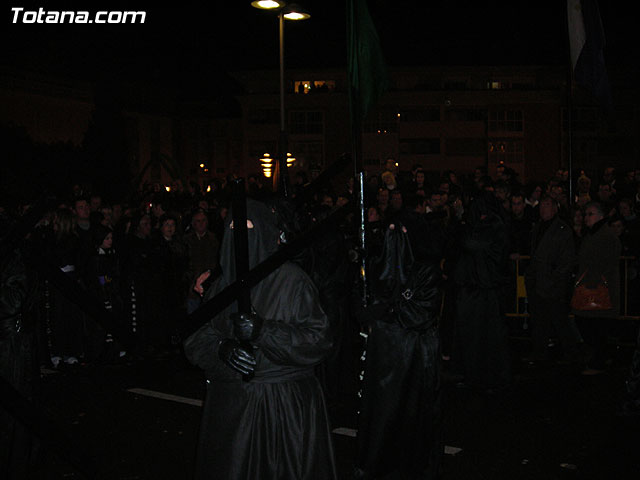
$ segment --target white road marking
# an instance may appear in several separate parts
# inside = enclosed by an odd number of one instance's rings
[[[127,390],[132,393],[160,399],[202,407],[203,403],[201,400],[185,397],[150,390],[139,388],[132,388]]]
[[[339,427],[332,430],[332,433],[339,435],[347,436],[352,437],[357,437],[357,429],[354,429],[346,427]],[[444,453],[448,455],[455,455],[463,450],[460,448],[446,445],[444,448]]]
[[[340,435],[342,435],[352,437],[356,437],[357,435],[357,430],[351,428],[343,427],[338,427],[331,432]]]

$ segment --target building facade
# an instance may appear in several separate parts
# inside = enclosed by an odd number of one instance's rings
[[[388,89],[363,124],[362,142],[365,170],[377,174],[389,157],[395,159],[402,171],[417,165],[437,174],[450,169],[466,174],[483,165],[491,175],[500,162],[510,166],[523,181],[548,179],[558,168],[597,170],[609,164],[621,170],[639,167],[640,106],[637,71],[611,72],[615,109],[606,116],[584,91],[575,90],[570,94],[566,69],[541,66],[450,67],[392,68]],[[213,98],[183,100],[178,96],[139,87],[122,89],[126,98],[120,99],[127,137],[128,161],[133,175],[143,172],[141,182],[169,185],[179,177],[205,186],[213,178],[231,174],[244,175],[261,172],[259,160],[265,153],[276,154],[280,132],[280,88],[277,70],[231,72],[241,88],[239,93],[226,94],[238,107],[236,115],[223,114]],[[318,172],[352,148],[347,75],[344,69],[287,70],[285,81],[285,123],[289,150],[296,160],[290,171]],[[95,85],[6,70],[1,70],[0,95],[0,123],[24,128],[35,142],[69,142],[80,146],[96,111]],[[569,129],[569,110],[574,121]]]
[[[559,168],[597,170],[606,165],[615,165],[619,170],[638,168],[640,156],[635,132],[640,132],[640,111],[637,88],[632,80],[638,76],[629,72],[613,75],[617,103],[614,111],[606,115],[590,98],[588,92],[577,89],[569,90],[570,81],[565,68],[541,67],[432,67],[391,70],[388,90],[364,122],[362,142],[365,170],[378,173],[388,158],[395,158],[401,170],[408,170],[418,164],[428,171],[441,173],[449,169],[468,174],[478,166],[484,166],[491,175],[499,163],[510,166],[523,181],[547,179]],[[345,70],[289,71],[285,87],[285,102],[289,148],[298,161],[294,168],[311,169],[322,168],[352,148],[349,118],[348,84]],[[279,100],[277,72],[252,72],[235,72],[236,79],[247,89],[239,99],[243,111],[244,159],[246,165],[256,164],[262,152],[275,152],[279,128]],[[569,129],[569,111],[574,118]]]

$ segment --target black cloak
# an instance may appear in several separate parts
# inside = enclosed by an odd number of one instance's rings
[[[455,278],[457,289],[457,308],[456,341],[454,351],[454,360],[456,367],[464,376],[464,382],[469,385],[483,389],[491,389],[507,386],[511,381],[511,363],[505,308],[506,289],[508,282],[508,232],[506,226],[499,213],[499,205],[492,193],[485,192],[472,201],[467,222],[461,243],[461,254],[456,269]]]
[[[382,254],[372,267],[372,273],[376,281],[372,285],[373,302],[365,314],[368,325],[368,335],[361,410],[358,422],[358,447],[356,476],[362,478],[382,478],[429,479],[437,477],[443,449],[441,437],[440,414],[439,342],[437,332],[437,321],[441,303],[440,283],[441,274],[438,262],[428,261],[425,255],[419,262],[413,252],[410,235],[397,223],[393,229],[387,229]],[[427,232],[423,231],[421,237],[413,236],[413,241],[428,242]]]
[[[251,289],[251,304],[256,313],[265,319],[260,335],[254,342],[257,365],[253,378],[246,380],[217,357],[219,340],[234,337],[229,314],[237,309],[236,301],[185,341],[185,352],[190,361],[206,371],[207,391],[202,420],[196,467],[196,479],[335,479],[336,474],[330,430],[323,393],[314,373],[314,366],[321,362],[331,349],[328,320],[320,305],[316,288],[301,268],[288,261]],[[276,251],[279,232],[274,212],[264,204],[247,199],[247,217],[255,227],[248,229],[250,269],[254,267]],[[206,299],[210,299],[235,280],[233,231],[227,222],[220,253],[222,274],[207,292]]]

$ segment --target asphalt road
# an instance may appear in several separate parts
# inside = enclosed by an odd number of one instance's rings
[[[630,359],[631,347],[615,347],[611,365],[603,375],[581,376],[575,366],[527,368],[515,358],[517,375],[513,389],[493,395],[458,388],[453,377],[445,376],[445,441],[447,448],[442,471],[442,479],[640,479],[640,418],[618,417],[616,413],[624,395],[624,382]],[[58,370],[43,369],[42,386],[45,414],[69,436],[62,448],[85,455],[95,472],[89,477],[109,479],[189,479],[193,468],[204,383],[202,373],[188,364],[179,352],[165,357],[133,361],[113,366],[62,368]],[[333,426],[348,434],[334,434],[336,454],[341,478],[349,478],[355,449],[356,414],[347,401],[342,407],[332,409]],[[45,460],[46,479],[86,478],[81,472],[59,455],[48,455]]]

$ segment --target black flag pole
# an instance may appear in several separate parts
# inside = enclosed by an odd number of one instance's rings
[[[362,121],[375,105],[387,85],[387,73],[376,30],[366,4],[366,0],[348,0],[347,5],[347,71],[349,82],[349,100],[351,123],[351,144],[354,163],[355,179],[358,185],[358,191],[360,268],[359,275],[362,307],[367,307],[368,303],[366,239],[365,227],[364,166],[362,155]],[[364,379],[366,362],[368,331],[363,330],[359,333],[364,339],[361,357],[361,371],[359,375],[361,386]],[[362,385],[357,395],[362,398]]]
[[[352,148],[356,178],[359,185],[359,206],[360,214],[359,235],[361,254],[360,276],[362,293],[362,304],[366,307],[367,301],[366,262],[364,194],[364,165],[362,151],[362,130],[363,120],[376,104],[388,85],[388,74],[376,29],[368,9],[366,0],[348,0],[347,5],[347,71],[349,83],[349,97],[351,124]]]

